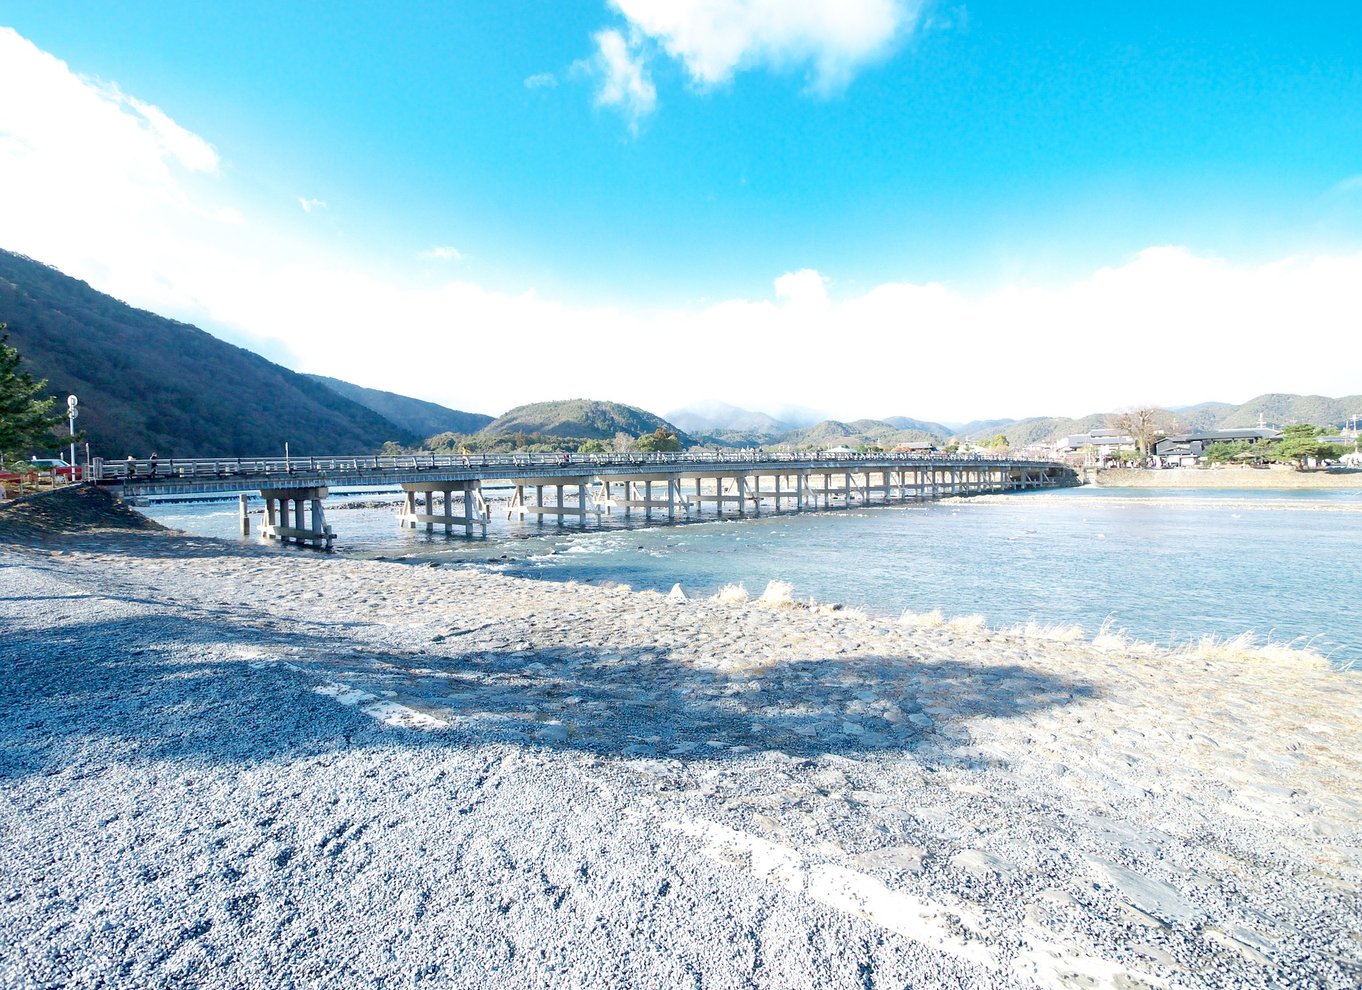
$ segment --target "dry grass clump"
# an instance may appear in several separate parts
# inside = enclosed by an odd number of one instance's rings
[[[760,604],[776,608],[792,608],[797,605],[793,597],[793,585],[787,582],[771,579],[758,600]]]
[[[743,603],[748,601],[750,596],[744,585],[740,583],[735,584],[731,583],[722,587],[714,596],[714,600],[723,603]]]
[[[1299,646],[1267,640],[1261,643],[1253,633],[1245,632],[1233,637],[1222,637],[1211,633],[1178,651],[1179,656],[1203,660],[1225,660],[1243,662],[1265,661],[1302,663],[1323,667],[1328,665],[1327,658],[1307,645]]]
[[[1114,620],[1108,617],[1103,623],[1098,633],[1092,641],[1095,647],[1105,650],[1129,650],[1133,645],[1125,629],[1114,629]]]
[[[1024,625],[1016,625],[1005,631],[1009,635],[1029,639],[1065,642],[1076,642],[1084,639],[1084,632],[1081,626],[1057,624],[1047,625],[1030,620]]]
[[[899,622],[902,625],[920,629],[939,628],[945,625],[945,617],[940,609],[934,609],[930,612],[920,613],[909,610],[905,610],[900,617]]]
[[[985,617],[977,614],[947,618],[940,609],[934,609],[928,612],[921,613],[906,609],[898,620],[900,625],[918,629],[946,629],[957,634],[976,634],[985,630]]]
[[[985,617],[980,614],[971,614],[973,615],[951,617],[946,624],[950,631],[958,634],[971,635],[982,633],[986,627]]]
[[[867,610],[862,607],[849,607],[841,610],[838,614],[843,618],[852,621],[856,621],[865,622],[870,620],[870,616]]]

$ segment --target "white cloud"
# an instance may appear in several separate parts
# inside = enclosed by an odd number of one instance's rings
[[[713,304],[657,308],[576,305],[524,292],[497,292],[467,280],[428,281],[429,271],[389,276],[394,260],[348,254],[293,213],[261,218],[223,190],[226,180],[201,170],[207,159],[175,148],[128,99],[117,99],[11,32],[0,31],[0,245],[36,257],[138,306],[227,332],[267,353],[291,352],[294,367],[473,410],[497,413],[522,402],[582,395],[621,400],[662,412],[706,395],[768,410],[793,401],[825,409],[839,417],[907,415],[938,419],[1100,412],[1139,401],[1241,400],[1266,390],[1345,394],[1357,391],[1356,361],[1326,357],[1356,353],[1357,313],[1362,312],[1362,253],[1285,258],[1269,264],[1240,264],[1174,247],[1153,247],[1067,284],[964,293],[944,284],[893,281],[845,296],[817,269],[789,270],[764,289]],[[483,360],[494,342],[511,344],[524,361]],[[666,347],[667,375],[650,372],[659,342]],[[391,346],[392,327],[412,346]]]
[[[298,197],[298,203],[305,212],[310,214],[315,210],[326,209],[328,205],[325,201],[315,198]]]
[[[678,407],[702,394],[724,397],[748,407],[772,408],[797,396],[842,417],[900,415],[957,420],[993,415],[1083,414],[1143,401],[1177,404],[1206,399],[1242,400],[1264,391],[1355,392],[1356,372],[1349,362],[1283,361],[1277,356],[1304,332],[1319,350],[1353,349],[1354,314],[1362,309],[1362,255],[1286,259],[1269,265],[1237,265],[1175,247],[1157,247],[1073,283],[1052,287],[1009,287],[971,296],[937,283],[892,282],[843,299],[830,296],[824,276],[806,269],[777,277],[767,298],[735,298],[707,306],[659,310],[573,306],[528,292],[506,295],[463,280],[424,289],[403,288],[351,269],[295,265],[233,300],[232,321],[288,337],[302,354],[326,354],[329,365],[310,368],[346,379],[495,414],[521,402],[579,394],[616,399],[656,410]],[[463,360],[469,340],[512,340],[524,354],[554,354],[552,362],[526,362],[504,372],[450,379],[439,356],[447,346],[450,363]],[[400,325],[432,360],[412,363],[402,349],[372,347],[372,327]],[[639,353],[630,344],[668,340],[667,376],[639,375]],[[592,347],[563,347],[563,341],[592,341]]]
[[[193,310],[193,300],[184,296],[191,254],[198,263],[205,257],[185,249],[187,244],[201,242],[214,257],[252,229],[244,204],[222,201],[217,154],[209,142],[175,123],[163,110],[124,94],[115,86],[84,78],[10,29],[0,27],[0,245],[39,258],[143,306]]]
[[[640,119],[651,113],[656,107],[656,90],[648,74],[642,55],[633,50],[618,31],[608,29],[597,32],[593,37],[598,50],[587,68],[597,76],[599,83],[596,98],[597,105],[614,107],[620,110],[636,131]]]
[[[465,255],[454,246],[436,246],[418,254],[421,259],[445,262],[457,262],[463,260]]]
[[[531,75],[524,80],[524,84],[525,88],[530,89],[556,88],[558,84],[558,80],[554,74],[545,72]]]
[[[777,299],[788,306],[806,309],[821,309],[826,306],[828,301],[827,288],[828,279],[813,269],[802,269],[797,271],[784,274],[775,280],[774,287]]]
[[[670,56],[680,61],[696,85],[710,87],[728,82],[737,71],[756,67],[784,71],[805,66],[811,89],[826,94],[844,87],[861,67],[882,57],[916,24],[919,8],[918,0],[609,0],[635,31],[657,42]]]
[[[157,107],[123,94],[115,87],[110,88],[111,94],[142,117],[164,153],[171,157],[188,170],[213,174],[217,173],[219,166],[218,156],[214,148],[202,138],[179,125]]]

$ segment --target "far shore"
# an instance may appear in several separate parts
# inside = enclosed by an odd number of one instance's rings
[[[1288,467],[1276,466],[1269,468],[1230,467],[1151,469],[1105,469],[1095,472],[1095,484],[1101,487],[1142,488],[1271,489],[1362,489],[1362,470],[1317,470],[1301,471]]]

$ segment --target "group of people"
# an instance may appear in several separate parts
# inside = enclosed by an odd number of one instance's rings
[[[152,452],[148,460],[148,478],[152,479],[156,478],[158,465],[158,456],[156,452]],[[136,477],[136,461],[133,455],[129,454],[126,459],[126,477],[130,479]]]

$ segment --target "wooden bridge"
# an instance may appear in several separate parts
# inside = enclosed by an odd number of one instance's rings
[[[489,481],[513,487],[506,518],[553,517],[562,526],[570,516],[578,526],[614,513],[696,517],[709,507],[715,515],[760,515],[764,509],[801,511],[931,500],[944,497],[1074,485],[1078,480],[1071,469],[1055,462],[940,455],[828,455],[816,453],[771,454],[742,450],[717,454],[680,453],[575,455],[544,454],[353,456],[93,461],[91,475],[96,483],[117,488],[126,497],[239,493],[243,536],[249,533],[246,491],[258,490],[265,503],[264,537],[330,549],[335,536],[324,515],[324,501],[332,487],[393,486],[406,493],[399,525],[486,535],[492,512],[481,491]]]

